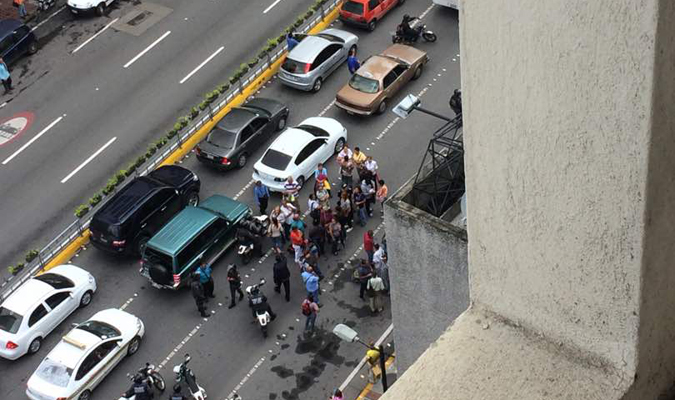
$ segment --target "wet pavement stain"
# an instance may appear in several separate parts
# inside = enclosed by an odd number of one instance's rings
[[[269,396],[269,400],[274,400],[276,399],[278,395],[275,393],[270,393]]]
[[[275,354],[276,355],[272,355],[270,358],[271,361],[275,360],[278,356]]]
[[[337,306],[346,310],[354,314],[356,317],[361,318],[369,317],[372,314],[370,310],[367,302],[364,302],[361,307],[355,307],[352,305],[347,303],[343,300],[339,300],[337,303]]]
[[[294,371],[281,365],[277,366],[275,366],[270,369],[271,371],[276,373],[280,378],[285,379],[291,376],[293,376],[294,372]]]
[[[290,345],[288,344],[283,344],[282,346],[281,344],[281,349],[286,349],[290,347]]]
[[[296,329],[292,326],[289,326],[288,329],[292,331]]]

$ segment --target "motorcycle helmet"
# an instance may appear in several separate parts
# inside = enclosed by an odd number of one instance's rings
[[[461,89],[455,89],[454,91],[454,95],[455,94],[461,95]]]
[[[142,375],[138,374],[137,373],[134,377],[134,383],[139,384],[143,382],[143,378]]]
[[[180,393],[182,388],[180,384],[175,384],[173,387],[174,394],[175,393]]]

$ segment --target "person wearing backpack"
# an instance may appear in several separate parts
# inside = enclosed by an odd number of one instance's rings
[[[305,329],[305,333],[312,333],[313,335],[316,320],[319,309],[318,304],[314,301],[314,297],[312,294],[308,294],[307,298],[303,302],[301,306],[302,313],[306,318]]]

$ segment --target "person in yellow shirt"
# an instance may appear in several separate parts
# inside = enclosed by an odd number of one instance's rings
[[[375,383],[378,377],[375,370],[378,366],[380,355],[380,351],[374,347],[374,343],[370,341],[369,345],[369,349],[366,353],[367,361],[370,367],[369,370],[369,382]]]
[[[359,147],[354,147],[354,151],[352,156],[352,160],[357,170],[357,174],[359,178],[359,182],[362,178],[362,175],[365,170],[365,168],[364,164],[367,158],[367,156],[362,152],[361,152]]]

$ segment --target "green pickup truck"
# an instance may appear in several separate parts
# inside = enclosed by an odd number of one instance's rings
[[[150,280],[151,284],[155,287],[165,289],[177,289],[183,285],[188,284],[190,275],[199,265],[203,260],[213,264],[236,240],[237,223],[251,215],[251,210],[247,205],[222,195],[214,195],[202,202],[197,206],[188,206],[175,216],[158,232],[148,241],[142,255],[141,266],[141,274]]]

